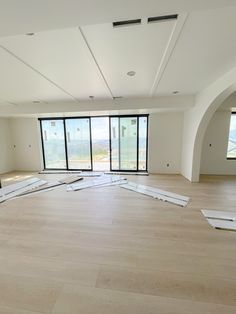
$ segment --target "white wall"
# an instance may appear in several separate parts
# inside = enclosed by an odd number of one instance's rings
[[[12,143],[14,152],[14,170],[31,171],[39,171],[42,169],[41,150],[40,136],[38,124],[38,120],[35,118],[12,118],[11,121]]]
[[[227,160],[226,157],[227,154],[228,140],[230,123],[231,111],[217,111],[212,118],[208,126],[205,136],[202,149],[201,164],[201,174],[208,174],[231,175],[236,175],[236,160]]]
[[[13,169],[13,158],[12,149],[11,136],[10,123],[9,119],[0,118],[0,174],[12,171]]]
[[[174,113],[164,113],[152,114],[150,115],[149,140],[149,173],[180,173],[181,167],[182,138],[183,118],[183,112],[176,112]],[[169,164],[169,167],[166,165]]]

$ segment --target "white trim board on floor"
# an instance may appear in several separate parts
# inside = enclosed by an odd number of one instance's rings
[[[27,183],[28,180],[22,181],[22,184],[24,181],[25,186],[22,187],[17,189],[18,190],[13,191],[10,193],[1,197],[0,198],[0,203],[1,203],[5,201],[18,196],[19,195],[31,190],[35,188],[37,188],[46,184],[47,184],[47,181],[41,180],[37,178],[33,178],[38,180],[30,184]],[[29,180],[31,180],[30,178]]]
[[[201,210],[202,214],[207,218],[222,220],[231,221],[236,221],[236,212],[225,211],[209,210]]]
[[[89,172],[73,171],[42,171],[38,173],[41,174],[79,174],[80,177],[99,177],[103,175],[105,173],[101,172]]]
[[[93,187],[97,186],[101,186],[106,184],[110,184],[116,182],[118,182],[122,180],[126,180],[122,177],[118,176],[113,176],[105,175],[100,178],[92,180],[85,182],[80,182],[68,185],[67,187],[67,191],[75,191]]]
[[[137,184],[133,182],[128,181],[126,185],[120,185],[121,188],[123,188],[142,194],[164,201],[170,202],[170,203],[184,207],[188,205],[189,197],[184,196],[174,193],[166,191],[156,188],[139,184]]]
[[[207,218],[208,223],[214,228],[217,229],[232,231],[236,231],[236,222],[234,221],[230,221],[217,219],[213,219]]]
[[[130,172],[124,171],[126,172],[122,171],[124,172],[120,171],[106,171],[103,173],[113,175],[127,175],[142,176],[149,176],[149,173],[147,172]]]
[[[102,187],[113,186],[117,186],[125,184],[127,184],[127,179],[122,179],[120,180],[115,182],[111,182],[103,184],[102,184],[96,187]]]
[[[21,194],[16,197],[22,197],[31,194],[31,195],[37,193],[43,192],[49,190],[53,190],[58,187],[63,186],[61,185],[71,184],[75,182],[83,180],[83,178],[79,176],[75,175],[67,177],[65,177],[57,181],[48,183],[42,186],[32,189]]]
[[[52,190],[60,186],[64,185],[66,184],[59,181],[55,181],[55,182],[48,183],[42,186],[37,187],[33,189],[27,191],[18,195],[17,197],[21,197],[31,194],[39,193],[44,191],[51,190]]]
[[[79,174],[83,171],[76,171],[78,170],[73,171],[65,170],[43,170],[38,173],[40,174]]]
[[[0,197],[2,197],[18,190],[22,188],[30,185],[41,180],[38,178],[31,178],[26,180],[25,180],[15,183],[9,185],[1,188],[0,191]]]

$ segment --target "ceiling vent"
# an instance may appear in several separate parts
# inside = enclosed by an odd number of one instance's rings
[[[147,21],[149,23],[160,22],[162,21],[173,20],[178,18],[178,14],[174,14],[172,15],[168,15],[153,17],[149,17]]]
[[[122,96],[115,96],[113,97],[114,101],[116,99],[122,99],[124,97]]]
[[[115,28],[125,26],[129,26],[134,25],[141,24],[141,19],[133,19],[135,20],[131,20],[121,21],[113,22],[113,27]]]

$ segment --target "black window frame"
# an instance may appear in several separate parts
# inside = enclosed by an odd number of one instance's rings
[[[110,170],[111,172],[115,172],[147,173],[148,171],[148,152],[149,130],[149,114],[138,114],[136,115],[130,114],[128,115],[112,115],[90,116],[84,116],[62,117],[52,117],[38,118],[40,127],[41,143],[42,147],[43,163],[44,170],[54,171],[93,171],[93,158],[92,143],[91,120],[93,118],[105,117],[109,118],[109,148]],[[136,170],[112,170],[112,162],[111,157],[112,159],[111,148],[111,118],[121,118],[124,117],[130,118],[134,117],[137,118],[137,166]],[[66,134],[66,125],[65,121],[71,119],[89,119],[90,137],[90,151],[91,169],[75,169],[69,168],[68,157],[67,137]],[[65,145],[66,168],[47,168],[46,166],[45,153],[43,136],[42,127],[42,120],[63,120],[64,131]],[[146,166],[144,170],[138,170],[139,164],[139,117],[147,117],[146,140]]]
[[[236,160],[236,157],[230,157],[226,156],[226,159],[229,160]],[[231,112],[231,116],[234,115],[236,115],[236,111],[232,111],[234,112]],[[227,155],[228,153],[228,145],[227,147]],[[228,144],[229,142],[229,135],[228,137]]]

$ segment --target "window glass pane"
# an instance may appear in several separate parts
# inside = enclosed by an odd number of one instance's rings
[[[236,158],[236,114],[232,114],[231,117],[230,127],[229,136],[228,146],[227,157],[230,158]]]
[[[91,119],[92,140],[92,144],[93,166],[93,170],[99,171],[99,170],[103,171],[104,170],[110,170],[110,158],[109,137],[109,118],[107,117],[96,117]]]
[[[146,159],[147,153],[146,155],[147,145],[147,117],[139,117],[139,170],[147,170],[146,167]]]
[[[117,117],[111,117],[110,123],[111,123],[110,127],[111,141],[111,170],[118,170],[120,169],[119,162],[119,118]]]
[[[121,117],[120,120],[120,169],[123,170],[137,170],[137,117]]]
[[[68,163],[68,169],[78,169],[91,170],[91,161],[90,138],[90,127],[88,118],[82,118],[80,119],[66,119],[66,133],[67,141]]]
[[[66,169],[65,143],[64,134],[64,127],[63,120],[44,120],[40,123],[42,123],[42,128],[43,142],[45,162],[45,168],[48,169]]]

